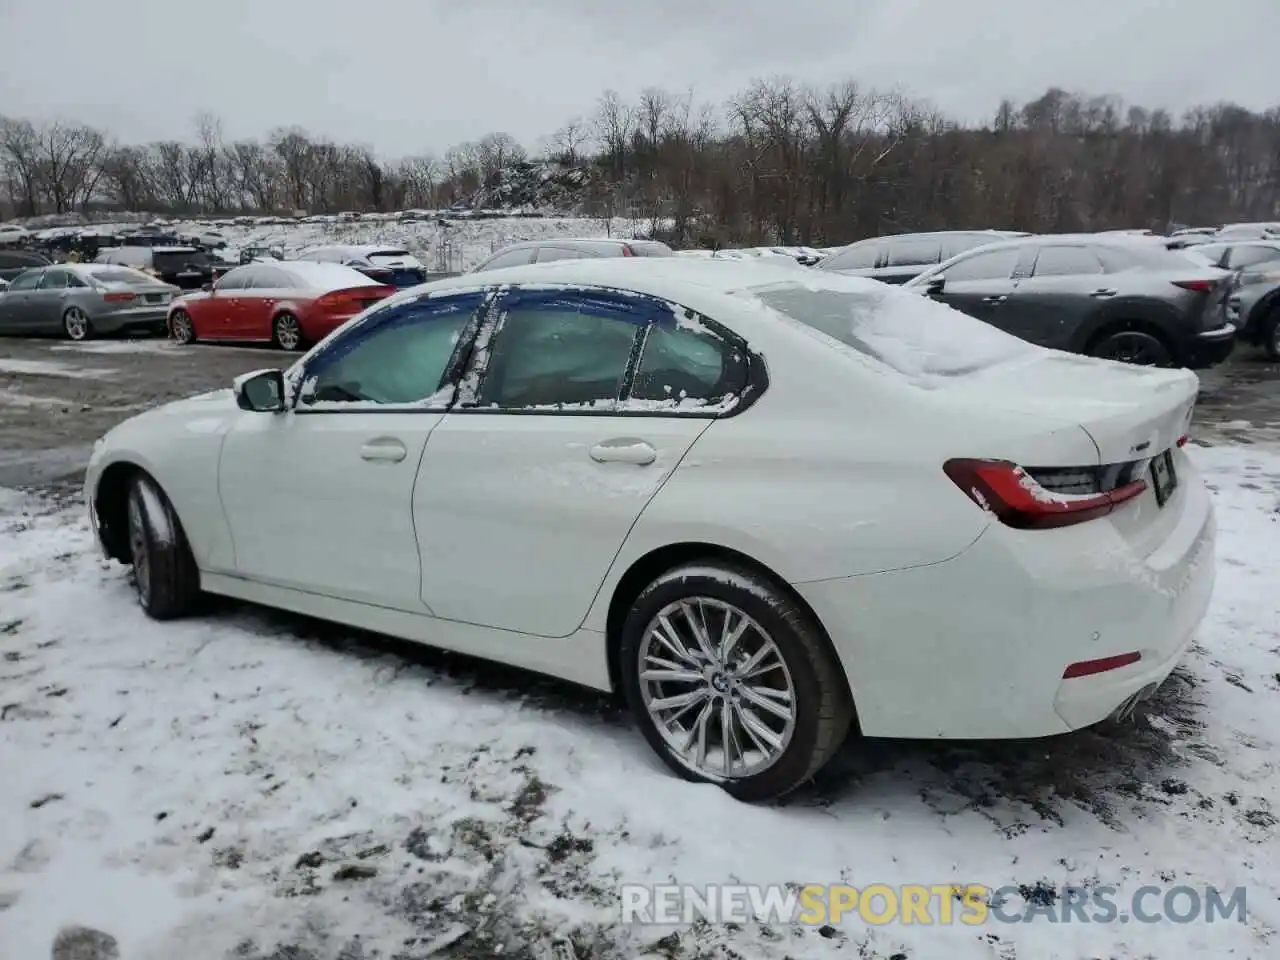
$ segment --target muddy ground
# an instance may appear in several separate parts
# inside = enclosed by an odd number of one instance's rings
[[[264,367],[285,365],[294,359],[275,350],[198,345],[182,348],[163,341],[105,341],[78,346],[56,341],[4,339],[0,341],[0,486],[65,490],[77,487],[94,440],[120,421],[148,407],[196,393],[227,386],[236,375]],[[1201,443],[1280,441],[1280,364],[1269,363],[1257,350],[1241,348],[1226,365],[1201,373],[1202,389],[1194,438]]]

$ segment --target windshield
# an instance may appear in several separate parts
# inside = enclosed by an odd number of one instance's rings
[[[855,290],[820,289],[787,283],[749,289],[747,293],[774,310],[820,332],[906,376],[921,385],[938,386],[950,379],[1034,354],[1040,349],[972,317],[913,293],[866,280],[866,286]]]

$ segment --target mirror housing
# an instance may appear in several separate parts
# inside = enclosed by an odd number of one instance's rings
[[[233,382],[233,391],[237,404],[241,409],[252,412],[264,412],[277,413],[284,412],[287,408],[285,383],[283,371],[276,369],[264,369],[240,375]]]
[[[936,295],[942,293],[945,287],[945,276],[938,276],[930,279],[925,286],[925,293],[928,295]]]

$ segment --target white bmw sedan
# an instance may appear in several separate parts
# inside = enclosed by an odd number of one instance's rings
[[[1064,733],[1128,711],[1168,675],[1191,640],[1212,594],[1214,523],[1208,492],[1182,449],[1199,383],[1192,373],[1123,365],[1037,348],[946,307],[873,281],[759,263],[673,259],[568,261],[462,277],[404,291],[348,322],[289,369],[246,374],[230,388],[165,406],[123,422],[96,445],[85,490],[104,552],[133,568],[142,608],[161,620],[193,612],[202,592],[232,596],[495,660],[626,695],[650,744],[674,771],[753,801],[781,795],[814,775],[851,731],[896,738],[1022,738]]]

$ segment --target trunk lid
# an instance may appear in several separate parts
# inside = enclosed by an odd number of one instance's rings
[[[1073,423],[1086,430],[1097,448],[1099,465],[1117,464],[1150,458],[1176,445],[1188,430],[1199,387],[1199,379],[1189,371],[1135,366],[1045,350],[1039,354],[972,374],[947,392],[949,397],[992,398],[1005,410],[1042,417],[1048,426]]]

